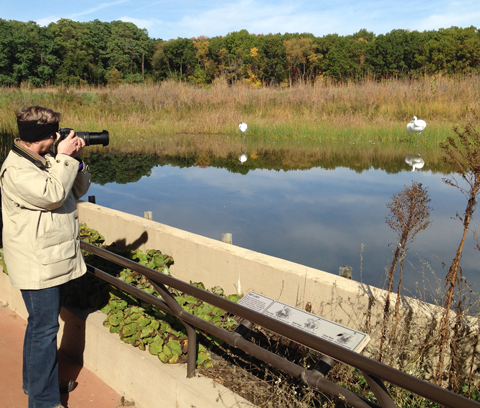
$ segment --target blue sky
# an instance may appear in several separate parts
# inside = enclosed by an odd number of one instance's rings
[[[117,20],[128,21],[148,30],[149,37],[167,40],[180,37],[189,38],[203,36],[214,37],[245,29],[254,34],[306,32],[319,36],[336,33],[342,35],[352,34],[364,28],[377,34],[387,33],[394,29],[425,30],[436,30],[453,26],[462,27],[474,26],[480,29],[480,8],[477,0],[426,0],[422,1],[374,0],[359,1],[355,0],[219,0],[199,1],[177,0],[108,0],[103,2],[90,0],[73,1],[41,0],[0,0],[0,18],[8,20],[27,21],[34,21],[40,25],[47,25],[62,18],[85,22],[97,19],[106,22]]]

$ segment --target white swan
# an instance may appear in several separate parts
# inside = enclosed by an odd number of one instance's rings
[[[416,133],[420,134],[425,128],[427,123],[423,120],[419,119],[418,120],[416,116],[414,116],[411,122],[407,124],[407,131],[410,133]]]
[[[239,125],[239,129],[241,133],[245,136],[247,129],[247,124],[243,122],[242,121]]]
[[[407,154],[406,159],[405,157],[405,162],[411,166],[412,166],[412,171],[415,171],[416,169],[420,169],[424,167],[425,163],[424,159],[419,155]]]

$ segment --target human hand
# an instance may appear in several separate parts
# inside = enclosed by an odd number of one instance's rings
[[[57,153],[61,154],[65,154],[70,156],[74,158],[80,153],[85,145],[85,141],[77,136],[73,130],[70,130],[70,134],[57,145]],[[57,141],[59,138],[61,134],[57,133]]]

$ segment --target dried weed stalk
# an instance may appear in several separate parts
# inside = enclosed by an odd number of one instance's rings
[[[461,178],[463,184],[453,176],[444,179],[445,183],[460,190],[467,200],[467,205],[463,217],[457,213],[456,217],[463,223],[463,234],[454,258],[445,279],[446,283],[446,288],[444,304],[444,311],[440,325],[440,338],[439,359],[436,372],[436,382],[441,385],[444,369],[445,349],[449,343],[451,330],[449,324],[450,312],[454,299],[455,288],[462,290],[462,271],[459,265],[466,236],[478,200],[477,196],[480,188],[480,134],[474,128],[472,124],[468,124],[464,129],[454,127],[455,137],[449,137],[445,142],[440,144],[444,154],[444,162],[450,165],[455,174]],[[459,365],[457,341],[461,339],[455,335],[450,341],[451,359],[449,385],[454,390],[459,387],[455,374]],[[463,316],[462,298],[460,297],[455,305],[456,317],[454,321],[453,333],[459,334]]]
[[[398,322],[403,268],[403,262],[405,258],[408,245],[412,243],[418,233],[428,227],[430,223],[429,219],[431,208],[427,205],[430,201],[428,194],[428,189],[418,182],[413,182],[411,186],[407,186],[399,193],[393,196],[391,201],[387,205],[390,211],[390,216],[386,218],[386,223],[397,233],[399,240],[390,269],[387,276],[388,282],[387,296],[385,301],[379,359],[382,360],[383,350],[387,332],[387,328],[390,312],[390,295],[392,288],[396,266],[400,259],[400,274],[397,292],[397,299],[395,309],[395,321],[392,332],[392,341],[395,343],[396,330]]]

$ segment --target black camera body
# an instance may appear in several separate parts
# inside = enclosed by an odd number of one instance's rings
[[[109,132],[105,130],[101,132],[75,132],[77,136],[85,141],[85,146],[94,145],[100,145],[107,146],[109,143]],[[67,137],[72,129],[63,127],[59,129],[60,137],[57,142],[57,144],[59,143]]]

